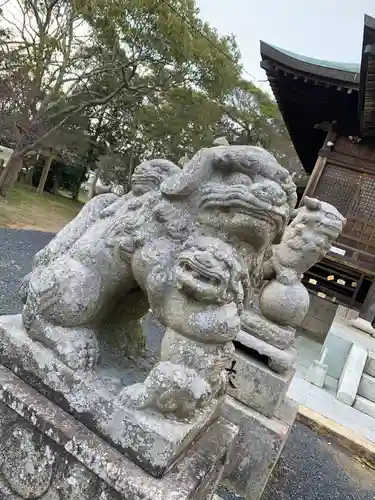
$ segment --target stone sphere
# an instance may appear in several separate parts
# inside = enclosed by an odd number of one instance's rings
[[[308,311],[309,305],[309,295],[307,290],[302,283],[298,282],[292,285],[284,285],[274,280],[265,285],[261,292],[259,304],[262,315],[269,320],[283,326],[287,326],[296,327],[301,325]]]

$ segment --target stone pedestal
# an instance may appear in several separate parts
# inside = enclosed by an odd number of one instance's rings
[[[295,419],[298,411],[298,405],[285,397],[295,371],[291,366],[283,372],[279,373],[268,366],[269,358],[265,355],[259,355],[259,351],[248,347],[258,346],[258,340],[242,330],[235,341],[236,348],[232,374],[231,383],[228,389],[223,414],[226,418],[239,427],[239,433],[233,448],[234,452],[225,472],[225,479],[223,484],[229,489],[249,500],[256,500],[260,498],[283,448]]]
[[[284,400],[295,371],[291,369],[281,374],[273,371],[265,364],[251,356],[247,353],[242,351],[237,347],[235,354],[235,360],[236,376],[232,386],[231,384],[227,390],[228,394],[245,405],[268,417],[272,417]]]
[[[121,452],[116,455],[147,477],[147,472],[163,483],[170,467],[177,459],[182,460],[192,452],[188,445],[198,435],[205,436],[214,429],[221,434],[227,432],[227,420],[239,428],[239,434],[233,447],[234,455],[228,462],[225,473],[227,485],[238,493],[252,500],[259,498],[287,438],[296,411],[283,401],[294,371],[290,369],[283,373],[277,373],[269,368],[267,362],[247,348],[248,334],[242,331],[236,342],[234,377],[224,404],[222,414],[226,421],[220,420],[220,430],[215,407],[208,407],[191,422],[174,422],[148,410],[138,411],[134,408],[118,407],[116,403],[123,384],[142,381],[150,368],[157,360],[156,355],[158,347],[135,364],[129,359],[125,359],[108,373],[106,366],[100,366],[93,373],[74,371],[59,361],[52,352],[33,340],[25,333],[20,316],[5,316],[0,318],[0,362],[24,380],[21,386],[30,393],[30,384],[49,399],[42,398],[42,417],[50,407],[64,419],[74,422],[93,440],[100,434],[106,438],[105,448],[114,453],[113,444]],[[281,408],[287,408],[292,415],[289,419],[281,416]],[[209,480],[217,481],[221,473],[210,471]],[[79,424],[70,415],[80,420]],[[137,469],[136,464],[144,468]]]
[[[227,396],[223,414],[229,420],[237,425],[240,430],[233,448],[233,454],[226,470],[224,484],[246,499],[255,500],[260,498],[283,448],[297,414],[298,405],[287,398],[281,405],[275,416],[268,418],[258,412],[235,400],[231,397]]]
[[[173,467],[159,479],[153,477],[130,460],[80,422],[33,389],[7,369],[0,365],[0,496],[2,500],[17,500],[21,498],[35,498],[48,500],[211,500],[227,464],[231,446],[237,432],[236,427],[223,418],[216,420],[180,458],[177,467]]]

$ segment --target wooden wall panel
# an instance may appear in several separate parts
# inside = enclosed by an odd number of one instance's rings
[[[347,223],[341,236],[338,241],[350,247],[354,250],[367,253],[375,256],[375,175],[361,172],[357,172],[351,169],[336,165],[328,161],[318,183],[314,193],[314,197],[332,204],[347,218]]]

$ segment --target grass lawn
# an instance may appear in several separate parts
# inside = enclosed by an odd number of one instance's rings
[[[37,195],[35,189],[19,184],[15,188],[10,191],[6,200],[0,200],[0,227],[18,228],[39,230],[49,232],[57,232],[76,216],[82,207],[82,203],[72,200],[60,195],[53,195],[46,192],[42,195]]]

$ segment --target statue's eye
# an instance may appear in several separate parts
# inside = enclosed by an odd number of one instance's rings
[[[331,213],[327,212],[324,214],[327,219],[329,219],[339,221],[338,217]]]
[[[230,174],[224,179],[227,184],[232,185],[238,185],[251,186],[252,182],[252,181],[249,177],[244,174],[240,173],[234,173]]]

